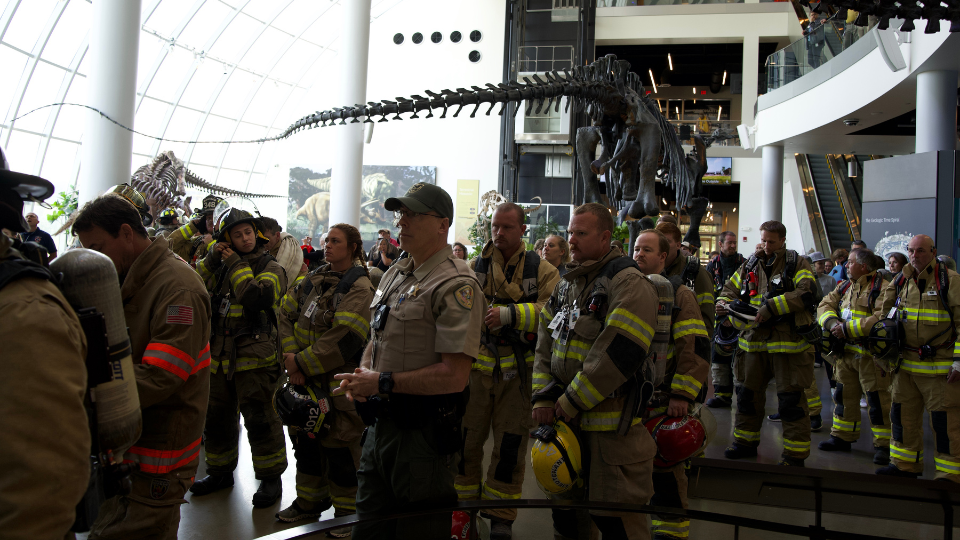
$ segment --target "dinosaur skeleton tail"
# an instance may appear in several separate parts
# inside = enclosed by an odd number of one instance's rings
[[[185,182],[189,185],[216,195],[227,197],[228,196],[237,196],[249,198],[285,198],[285,195],[255,194],[230,189],[212,184],[205,180],[196,176],[188,168],[185,175]]]

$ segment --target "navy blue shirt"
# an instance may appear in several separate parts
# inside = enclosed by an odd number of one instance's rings
[[[38,228],[38,229],[32,232],[23,232],[18,234],[22,242],[34,242],[44,247],[51,256],[57,253],[57,248],[55,243],[50,234]]]

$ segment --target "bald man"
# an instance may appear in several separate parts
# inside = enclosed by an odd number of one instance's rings
[[[878,318],[886,317],[893,309],[902,322],[903,338],[900,369],[893,376],[892,388],[890,465],[875,471],[881,475],[919,477],[923,472],[923,411],[929,411],[931,425],[934,431],[936,479],[960,482],[960,342],[957,327],[960,322],[960,275],[946,268],[936,257],[937,251],[932,239],[925,235],[917,235],[908,243],[909,262],[885,289],[874,316]]]
[[[31,212],[25,215],[25,220],[27,224],[27,231],[19,233],[21,242],[34,242],[40,245],[46,249],[49,255],[49,260],[52,261],[57,255],[57,249],[56,244],[50,234],[38,228],[39,220],[37,214]]]

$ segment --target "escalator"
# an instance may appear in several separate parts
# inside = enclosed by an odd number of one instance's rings
[[[852,159],[857,159],[859,165],[866,156],[847,156],[840,154],[797,154],[796,158],[815,248],[827,255],[837,248],[849,249],[852,240],[860,238],[860,216],[862,207],[860,189],[848,175],[847,162]]]

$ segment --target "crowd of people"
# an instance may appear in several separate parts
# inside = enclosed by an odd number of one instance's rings
[[[880,475],[918,477],[923,473],[922,414],[928,410],[935,435],[936,479],[960,481],[960,345],[955,322],[960,313],[960,278],[925,235],[910,240],[907,259],[896,253],[885,262],[860,242],[827,258],[818,252],[805,256],[786,248],[787,230],[776,220],[760,224],[760,244],[746,257],[739,253],[735,233],[722,232],[706,266],[671,218],[640,232],[626,248],[612,238],[615,223],[608,208],[591,202],[575,208],[565,235],[551,235],[526,250],[526,213],[515,203],[503,203],[492,213],[491,242],[470,256],[465,245],[446,242],[454,215],[451,197],[438,186],[421,183],[383,205],[396,216],[399,243],[385,228],[368,254],[356,226],[331,224],[316,250],[310,237],[297,241],[274,220],[212,195],[182,226],[176,214],[161,213],[157,229],[145,228],[145,199],[126,185],[84,204],[71,227],[82,247],[108,256],[117,273],[142,419],[141,433],[121,455],[95,450],[105,500],[90,528],[90,539],[176,538],[185,493],[198,497],[232,487],[237,467],[251,467],[260,484],[250,503],[257,508],[274,507],[282,493],[281,475],[288,466],[286,436],[293,440],[297,497],[275,515],[282,523],[317,518],[332,506],[335,516],[391,512],[479,499],[507,502],[521,498],[528,457],[539,485],[549,498],[687,508],[687,460],[703,454],[711,408],[737,407],[727,459],[754,458],[761,439],[768,384],[774,380],[783,432],[780,465],[802,467],[810,452],[811,433],[823,426],[813,365],[827,364],[834,389],[830,433],[818,451],[849,451],[862,430],[861,398],[865,402]],[[0,479],[0,526],[14,538],[60,538],[71,529],[77,505],[90,483],[91,433],[57,443],[57,458],[36,454],[37,444],[84,426],[84,408],[107,407],[110,401],[91,404],[84,360],[97,341],[83,332],[76,311],[58,291],[44,252],[34,213],[22,216],[23,201],[48,197],[53,188],[45,180],[0,169],[0,224],[22,238],[0,237],[0,309],[11,317],[3,327],[4,343],[27,356],[37,328],[57,351],[57,373],[36,382],[28,362],[4,362],[3,401],[0,428],[12,436],[0,462],[23,472]],[[675,515],[653,515],[650,528],[642,514],[595,510],[586,513],[555,509],[552,518],[556,538],[576,539],[597,531],[606,539],[688,538],[690,521]],[[450,538],[451,515],[434,514],[330,530],[332,538]],[[516,508],[483,511],[493,539],[511,539]],[[33,384],[39,396],[58,395],[55,408],[43,397],[43,416],[24,415]],[[251,463],[239,463],[240,417],[251,448]],[[484,470],[484,448],[492,432],[492,453]],[[195,479],[202,447],[206,476]],[[680,430],[693,436],[687,441],[670,438]]]

